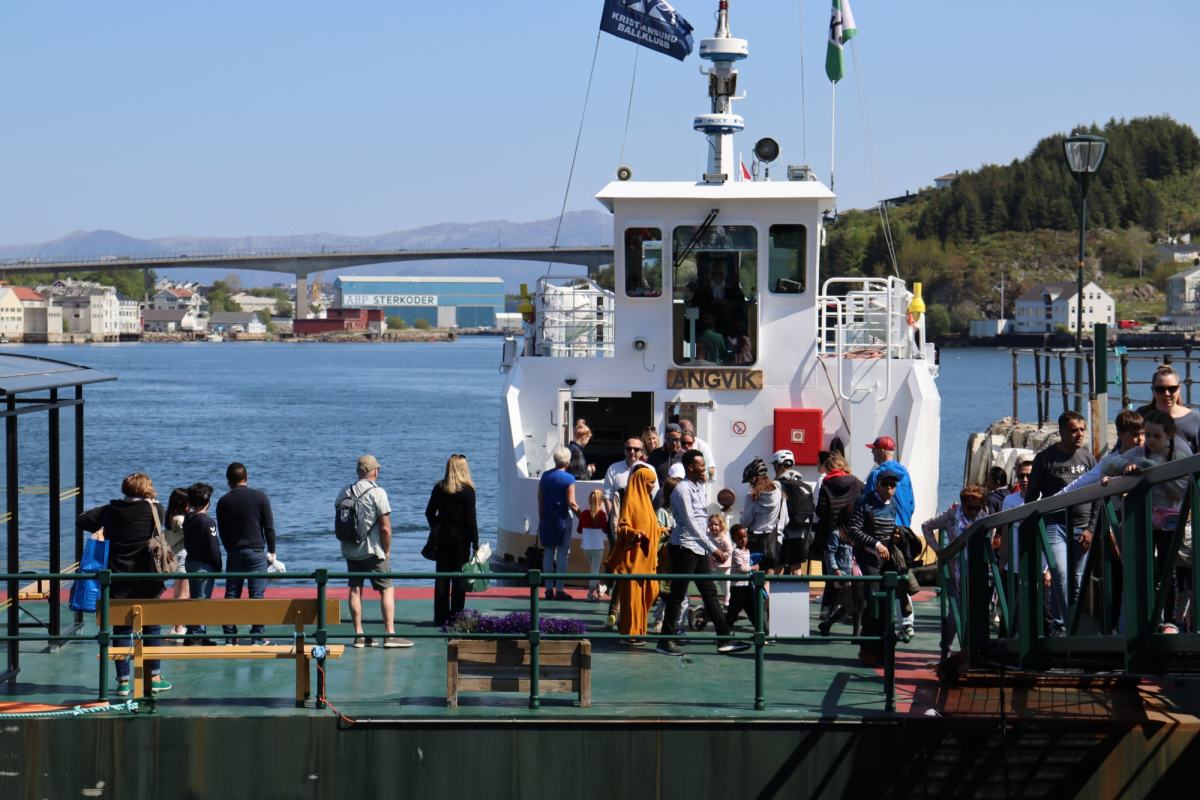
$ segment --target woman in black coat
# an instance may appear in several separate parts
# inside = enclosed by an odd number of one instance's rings
[[[133,473],[125,478],[122,484],[122,498],[85,512],[77,518],[77,527],[86,532],[101,532],[110,543],[109,568],[114,573],[152,573],[155,569],[148,545],[150,539],[161,526],[166,514],[158,503],[151,477],[143,473]],[[112,584],[110,597],[125,599],[148,599],[157,597],[163,592],[164,582],[155,580],[115,580]],[[130,661],[123,659],[116,662],[118,684],[116,694],[123,697],[129,694]],[[172,686],[160,673],[159,660],[147,660],[151,672],[153,692],[164,692]],[[126,638],[132,631],[131,626],[113,626],[113,646],[132,646],[132,638]],[[144,626],[143,631],[148,646],[162,643],[154,637],[160,633],[160,626]]]
[[[434,486],[425,512],[436,554],[436,572],[458,572],[469,561],[479,544],[476,517],[476,496],[466,456],[454,454],[448,460],[444,479]],[[434,606],[434,623],[442,626],[455,614],[463,610],[465,603],[465,584],[463,580],[435,579]]]

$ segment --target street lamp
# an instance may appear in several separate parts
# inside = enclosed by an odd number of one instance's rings
[[[1085,253],[1086,209],[1086,201],[1091,173],[1097,172],[1103,162],[1107,142],[1102,136],[1088,134],[1073,134],[1064,140],[1064,153],[1069,167],[1080,185],[1079,240],[1077,274],[1076,351],[1082,350],[1083,287],[1083,273]]]

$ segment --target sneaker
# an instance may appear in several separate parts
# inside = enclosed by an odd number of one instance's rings
[[[351,646],[356,649],[362,649],[366,647],[366,641],[365,636],[361,635],[356,635]]]
[[[264,638],[259,637],[251,640],[251,646],[268,646],[272,644],[271,640]]]
[[[827,618],[819,622],[818,627],[819,634],[825,637],[829,637],[832,623]]]
[[[616,614],[612,614],[610,613],[607,617],[606,622],[605,629],[610,630],[615,628],[617,623],[617,618]]]
[[[128,680],[121,681],[118,681],[116,691],[115,689],[115,694],[120,697],[128,697],[130,693],[130,684]]]
[[[899,640],[904,643],[910,643],[914,637],[915,633],[913,626],[905,625],[902,629],[899,635]]]
[[[679,656],[684,655],[684,651],[680,648],[671,640],[661,640],[656,647],[656,651],[664,655]]]
[[[173,688],[172,684],[160,675],[161,676],[153,676],[151,687],[154,693],[166,692]]]
[[[400,637],[392,635],[389,635],[384,638],[383,648],[406,648],[413,647],[414,643],[410,640]]]
[[[751,645],[746,642],[724,642],[717,647],[718,653],[726,654],[746,651],[750,649]]]
[[[562,600],[570,600],[573,598],[564,590],[558,590],[555,595],[555,599]]]
[[[1067,632],[1064,627],[1056,627],[1051,631],[1050,636],[1052,638],[1067,638]]]

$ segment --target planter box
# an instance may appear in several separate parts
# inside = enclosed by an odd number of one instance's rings
[[[507,692],[528,694],[530,690],[530,645],[527,640],[449,640],[447,647],[447,702],[450,707],[457,707],[459,692]],[[580,707],[591,707],[591,643],[587,640],[541,641],[539,648],[539,694],[564,693],[577,693]]]

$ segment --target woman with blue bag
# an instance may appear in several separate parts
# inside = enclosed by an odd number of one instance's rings
[[[122,498],[85,512],[77,518],[77,525],[81,530],[94,533],[102,530],[109,547],[109,569],[114,573],[151,573],[159,571],[150,549],[151,538],[162,538],[163,510],[159,504],[151,478],[144,473],[132,473],[122,481]],[[110,597],[121,599],[155,599],[162,593],[164,584],[162,580],[113,580]],[[116,661],[117,696],[129,696],[130,663],[126,658]],[[173,686],[160,673],[160,661],[148,660],[154,693],[168,691]],[[127,647],[132,645],[130,626],[113,626],[114,646]],[[148,645],[159,645],[160,626],[144,626],[143,631]]]

